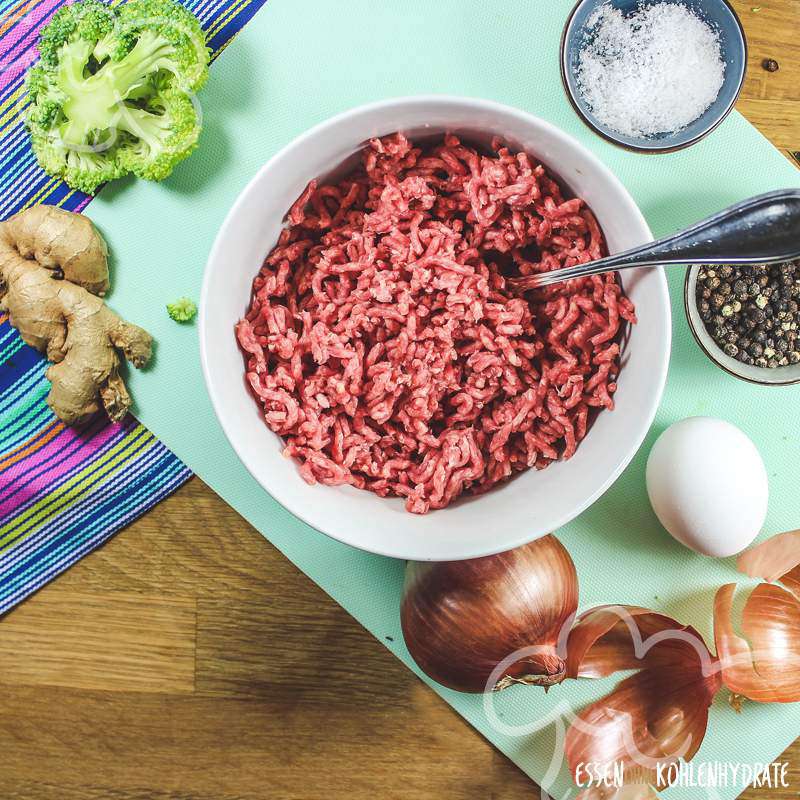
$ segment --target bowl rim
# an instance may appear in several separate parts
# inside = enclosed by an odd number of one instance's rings
[[[422,94],[394,97],[351,107],[318,123],[290,140],[267,160],[241,189],[220,225],[206,261],[200,295],[198,329],[200,358],[205,385],[216,417],[230,445],[243,465],[267,494],[292,514],[313,529],[347,545],[382,556],[416,561],[461,560],[491,555],[513,549],[533,541],[537,536],[521,532],[500,542],[488,538],[484,544],[441,557],[414,549],[409,538],[409,546],[401,552],[382,546],[379,541],[368,547],[344,533],[323,529],[310,519],[304,507],[289,501],[273,488],[268,487],[261,470],[240,452],[231,419],[224,411],[224,403],[212,375],[208,330],[208,312],[213,264],[219,262],[227,229],[249,199],[250,194],[276,162],[294,150],[305,146],[308,141],[351,117],[381,110],[402,108],[405,104],[472,105],[475,109],[515,116],[526,123],[545,129],[554,137],[566,141],[572,148],[578,148],[606,180],[629,199],[632,219],[652,241],[652,232],[641,210],[622,182],[591,150],[565,131],[544,119],[519,108],[489,100],[467,96],[443,94]],[[554,531],[578,517],[605,493],[629,465],[641,447],[651,427],[664,393],[671,354],[672,324],[668,284],[663,268],[656,268],[659,280],[655,285],[665,310],[660,349],[660,365],[649,404],[633,432],[630,446],[622,451],[615,466],[582,502],[561,514],[541,535]]]
[[[693,276],[697,275],[702,265],[695,265],[687,268],[684,283],[683,297],[685,314],[689,328],[695,341],[710,361],[730,375],[738,379],[754,385],[770,387],[782,387],[800,384],[800,370],[797,377],[781,380],[761,380],[733,369],[719,358],[715,351],[722,352],[715,342],[713,348],[708,346],[707,342],[712,340],[709,334],[707,340],[697,328],[691,312],[692,308],[696,309],[696,298],[691,297],[690,288]],[[778,369],[761,368],[757,367],[767,374],[774,374]]]
[[[728,116],[734,108],[742,91],[746,76],[749,54],[748,40],[742,23],[730,0],[719,0],[730,12],[739,30],[743,47],[743,64],[742,73],[735,93],[730,102],[714,123],[683,143],[653,147],[640,146],[621,141],[612,134],[602,129],[586,114],[577,101],[567,79],[566,50],[567,35],[576,13],[585,4],[594,0],[577,0],[566,20],[561,37],[559,55],[560,71],[563,88],[571,106],[583,123],[591,130],[605,140],[616,146],[631,152],[654,155],[678,152],[697,143],[713,132]]]

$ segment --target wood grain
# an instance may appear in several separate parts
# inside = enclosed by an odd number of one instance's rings
[[[539,795],[532,783],[331,600],[203,484],[196,479],[0,621],[0,800],[357,800],[369,798],[529,800]],[[734,2],[749,35],[750,67],[739,108],[783,151],[800,150],[800,0]],[[789,800],[800,793],[800,741],[782,756],[791,764],[791,789],[749,789],[742,800]],[[778,60],[780,71],[767,74],[760,62],[767,57]]]
[[[749,59],[745,82],[737,107],[774,145],[785,153],[800,151],[800,0],[734,0],[733,4],[742,21],[748,39]],[[765,59],[774,59],[779,65],[778,72],[769,72],[762,66]]]
[[[126,593],[42,592],[5,618],[0,629],[0,686],[18,684],[161,693],[194,692],[196,630],[196,601],[192,598],[145,597]]]

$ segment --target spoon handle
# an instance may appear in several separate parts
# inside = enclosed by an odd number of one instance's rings
[[[520,292],[553,284],[575,278],[635,267],[725,263],[737,264],[776,263],[800,258],[800,189],[783,189],[762,194],[736,204],[673,235],[594,261],[508,281],[513,290]]]

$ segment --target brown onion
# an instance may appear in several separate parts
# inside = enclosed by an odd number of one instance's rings
[[[420,668],[430,677],[447,687],[466,692],[480,692],[490,689],[499,690],[514,682],[546,686],[561,682],[566,675],[563,645],[578,605],[578,582],[575,567],[568,552],[552,534],[516,549],[496,555],[454,562],[409,562],[401,610],[402,630],[408,650]]]

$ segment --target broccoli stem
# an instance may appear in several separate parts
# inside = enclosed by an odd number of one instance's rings
[[[177,65],[169,58],[174,52],[174,47],[161,37],[150,31],[144,31],[133,48],[122,60],[115,62],[109,62],[93,78],[107,70],[111,73],[109,77],[120,97],[124,99],[129,92],[145,83],[153,72],[163,68],[177,73]]]
[[[122,107],[117,126],[135,136],[149,148],[151,152],[163,149],[163,141],[165,133],[169,131],[170,122],[165,115],[155,114],[143,109]]]
[[[114,139],[114,135],[103,133],[118,127],[128,130],[125,118],[130,109],[124,108],[124,101],[130,93],[145,84],[157,69],[177,69],[169,57],[175,49],[160,37],[146,30],[129,53],[119,61],[108,61],[94,74],[84,78],[83,69],[92,51],[91,45],[83,42],[66,45],[71,48],[80,48],[80,52],[72,51],[73,58],[61,58],[60,65],[67,64],[59,72],[60,87],[68,98],[62,106],[66,121],[60,128],[61,139],[69,146],[78,147],[99,137],[101,149]]]

